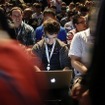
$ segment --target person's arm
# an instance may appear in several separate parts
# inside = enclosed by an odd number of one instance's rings
[[[86,44],[82,42],[84,42],[82,35],[83,33],[78,32],[78,33],[74,35],[73,39],[72,39],[70,47],[69,52],[68,54],[71,59],[71,64],[73,68],[82,74],[85,74],[87,70],[87,68],[83,62],[83,60],[86,58],[83,58],[83,54],[85,54],[84,47],[83,43],[84,44]]]
[[[92,105],[91,102],[89,92],[89,86],[90,78],[89,80],[90,76],[90,73],[88,72],[84,75],[80,76],[74,80],[74,82],[71,89],[70,94],[73,99],[77,100],[80,105]]]
[[[36,71],[41,71],[39,67],[35,65],[34,67]]]
[[[73,55],[69,56],[71,57],[71,64],[73,68],[74,68],[83,74],[85,74],[87,71],[87,67],[81,62],[81,58]]]

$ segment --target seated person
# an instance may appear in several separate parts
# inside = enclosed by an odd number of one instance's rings
[[[35,32],[33,27],[23,21],[23,10],[21,8],[17,7],[13,7],[10,11],[11,22],[9,22],[14,24],[14,29],[16,37],[16,40],[20,42],[18,43],[20,43],[25,46],[29,48],[33,46],[35,42],[34,35],[35,37]]]
[[[41,60],[44,65],[44,68],[42,69],[49,70],[61,70],[65,68],[66,67],[70,67],[70,61],[68,57],[68,49],[66,44],[58,39],[57,36],[58,33],[60,29],[60,24],[55,20],[50,18],[44,22],[43,25],[45,33],[44,38],[40,41],[35,44],[32,49],[32,52],[38,55],[38,56]]]
[[[43,65],[43,70],[48,70],[46,71],[55,70],[62,70],[66,67],[71,68],[70,61],[68,57],[68,48],[66,44],[58,39],[57,36],[58,33],[60,29],[60,24],[55,20],[50,18],[45,21],[44,21],[43,25],[45,33],[44,38],[35,44],[32,49],[32,53],[38,56],[40,59]],[[68,104],[70,105],[71,99],[70,101],[70,97],[68,93],[69,92],[69,88],[62,88],[64,89],[60,88],[62,89],[54,89],[50,91],[51,100],[52,98],[56,99],[60,99],[59,98],[64,101],[61,102],[65,104],[65,105]],[[40,66],[39,68],[41,69]]]
[[[48,8],[44,10],[43,13],[43,22],[48,19],[49,18],[51,18],[57,20],[55,12],[51,9]],[[41,40],[43,36],[44,33],[43,24],[42,22],[42,25],[41,25],[35,29],[35,41],[37,42]],[[57,38],[66,43],[67,43],[67,33],[65,29],[65,28],[60,25],[60,29],[58,34],[57,37]]]

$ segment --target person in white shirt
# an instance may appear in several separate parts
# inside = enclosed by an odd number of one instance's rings
[[[77,77],[83,74],[85,74],[89,66],[91,57],[90,55],[92,50],[91,50],[93,45],[91,33],[90,35],[90,27],[89,29],[87,25],[86,29],[85,29],[82,31],[76,33],[73,38],[71,42],[71,43],[70,47],[69,52],[68,54],[71,59],[71,64],[74,69],[75,78],[76,77]],[[84,23],[78,22],[80,24],[84,24],[86,23],[84,20]]]

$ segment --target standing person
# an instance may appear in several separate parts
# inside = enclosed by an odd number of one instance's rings
[[[15,40],[11,39],[13,38],[13,34],[9,34],[11,33],[7,20],[7,19],[4,14],[0,11],[0,105],[36,105],[42,105],[42,100],[43,88],[39,85],[41,81],[40,81],[38,76],[36,75],[35,70],[32,63],[31,62],[28,57],[29,56],[25,54],[23,50],[19,45],[19,43]],[[45,84],[44,78],[43,76],[43,84],[44,82]],[[44,88],[44,84],[43,85]]]
[[[23,12],[21,8],[17,7],[13,7],[10,11],[11,18],[13,22],[14,26],[15,33],[17,37],[16,38],[20,43],[28,47],[32,47],[32,46],[35,42],[34,36],[35,38],[35,32],[32,26],[29,25],[24,22],[23,22],[22,18],[23,20]]]

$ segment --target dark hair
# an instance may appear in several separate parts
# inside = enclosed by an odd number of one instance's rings
[[[43,24],[45,35],[47,31],[50,35],[54,34],[58,34],[59,30],[60,30],[60,26],[59,22],[58,22],[55,20],[50,18],[46,20],[46,22],[45,20]]]
[[[77,25],[78,23],[78,19],[83,15],[77,14],[73,16],[73,21],[72,19],[73,22],[74,27],[76,23]]]
[[[80,12],[89,12],[89,10],[86,6],[82,6],[80,9]]]
[[[5,15],[2,11],[1,9],[0,11],[0,28],[5,31],[8,31],[8,27],[9,27],[6,16]]]
[[[68,10],[67,13],[68,17],[74,16],[75,14],[76,13],[70,10]]]
[[[34,2],[33,7],[37,8],[41,8],[42,6],[41,7],[40,3],[35,3]]]
[[[65,10],[65,12],[67,8],[65,7],[67,6],[62,6],[61,9],[61,10]]]
[[[16,36],[15,35],[14,29],[13,28],[11,23],[10,25],[5,14],[0,10],[0,28],[8,33],[11,38],[14,39],[15,39]]]
[[[51,10],[53,9],[47,8],[43,11],[43,15],[48,14],[53,14],[51,15],[56,16],[55,11]]]

